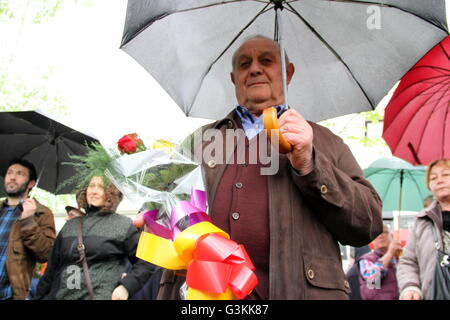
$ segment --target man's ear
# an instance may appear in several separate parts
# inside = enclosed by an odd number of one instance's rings
[[[231,71],[230,76],[231,80],[233,84],[235,84],[234,73],[232,72]]]
[[[31,180],[30,182],[29,180],[28,187],[28,191],[29,191],[36,185],[36,181],[35,180]]]
[[[289,63],[286,69],[287,84],[289,84],[292,78],[294,73],[295,73],[295,68],[293,64],[294,63]]]

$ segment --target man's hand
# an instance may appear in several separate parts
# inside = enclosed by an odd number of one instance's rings
[[[129,294],[128,290],[122,285],[119,285],[119,286],[115,288],[112,294],[112,300],[128,300]]]
[[[313,132],[312,128],[306,120],[296,111],[292,109],[289,109],[280,117],[279,122],[280,131],[286,140],[291,144],[293,149],[287,156],[291,163],[292,167],[296,169],[301,175],[306,175],[312,171],[314,166],[312,157],[313,149]]]
[[[422,298],[418,292],[414,290],[407,290],[403,295],[402,300],[422,300]]]
[[[21,219],[24,219],[35,214],[37,207],[36,203],[34,199],[26,199],[22,204],[23,210],[21,215]]]

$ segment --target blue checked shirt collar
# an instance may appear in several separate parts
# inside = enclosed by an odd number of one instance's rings
[[[263,116],[258,117],[254,116],[248,109],[242,106],[238,105],[236,108],[236,113],[239,117],[241,121],[244,130],[248,139],[250,140],[261,132],[264,128]],[[276,106],[278,117],[289,108],[283,105]]]

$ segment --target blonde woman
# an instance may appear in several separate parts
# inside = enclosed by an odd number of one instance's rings
[[[448,254],[450,253],[450,159],[440,159],[431,163],[428,168],[426,174],[426,182],[435,199],[430,206],[426,207],[418,214],[414,223],[409,233],[409,238],[402,257],[400,259],[397,271],[397,278],[400,291],[400,299],[407,300],[413,300],[432,299],[432,285],[437,265],[437,248],[434,240],[433,229],[434,227],[438,238],[438,249]],[[446,285],[442,286],[450,290]]]

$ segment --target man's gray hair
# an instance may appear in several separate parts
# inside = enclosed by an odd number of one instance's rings
[[[279,43],[274,40],[271,38],[264,35],[258,34],[250,36],[249,36],[243,39],[238,48],[233,54],[232,59],[232,70],[234,70],[236,59],[236,55],[240,48],[247,42],[254,39],[265,39],[273,42],[277,46],[280,51],[281,49]],[[286,67],[290,62],[290,61],[286,51],[285,50]]]

